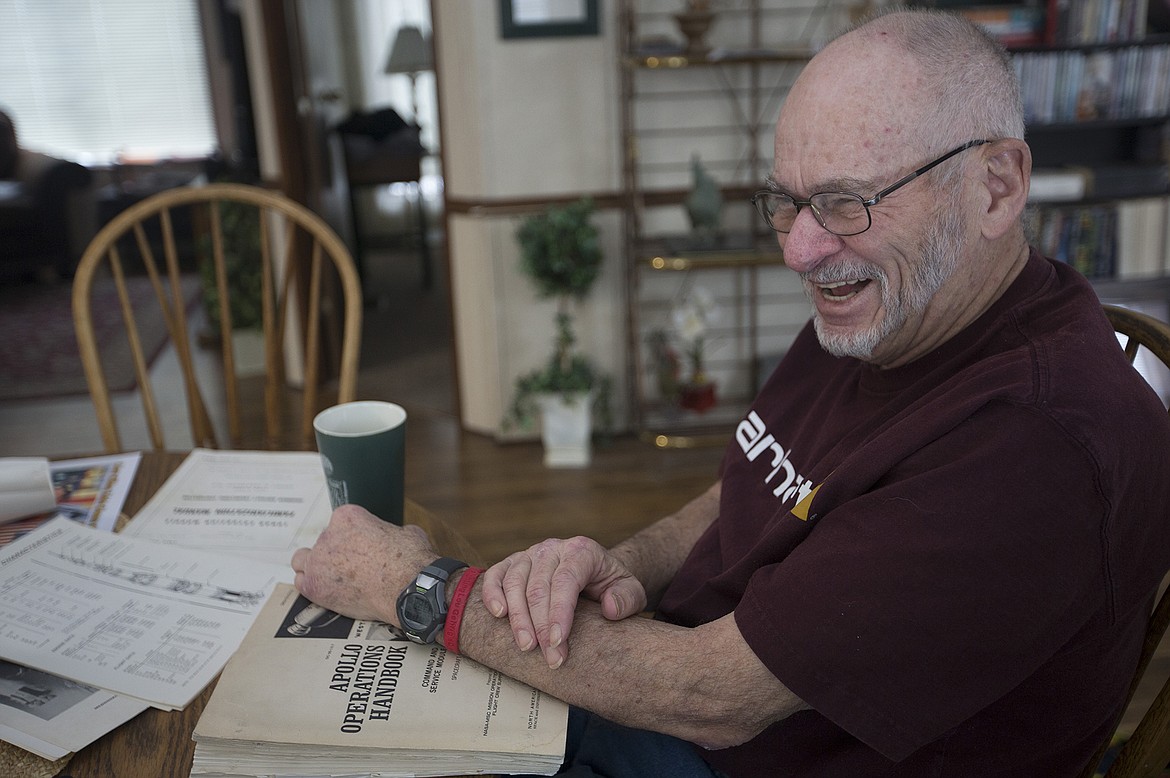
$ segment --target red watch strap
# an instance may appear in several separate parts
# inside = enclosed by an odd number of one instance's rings
[[[479,576],[485,571],[480,568],[470,567],[463,572],[455,591],[446,618],[443,635],[445,648],[453,654],[459,654],[459,634],[463,615],[473,587]]]

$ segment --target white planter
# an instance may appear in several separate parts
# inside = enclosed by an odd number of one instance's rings
[[[591,421],[592,393],[582,392],[569,395],[568,401],[563,393],[540,394],[535,400],[541,411],[541,425],[545,467],[553,468],[576,468],[589,466],[591,459]]]
[[[265,341],[262,329],[233,330],[232,335],[233,355],[237,376],[241,377],[262,375],[266,372]]]

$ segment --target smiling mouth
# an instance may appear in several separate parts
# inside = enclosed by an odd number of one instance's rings
[[[856,296],[870,283],[872,279],[852,279],[825,283],[821,283],[816,285],[824,299],[834,301],[843,301]]]

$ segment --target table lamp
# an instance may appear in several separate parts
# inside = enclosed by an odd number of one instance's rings
[[[384,70],[385,74],[406,74],[410,77],[413,118],[415,125],[419,123],[416,81],[419,72],[429,70],[433,68],[432,50],[429,42],[418,27],[407,25],[398,29]]]

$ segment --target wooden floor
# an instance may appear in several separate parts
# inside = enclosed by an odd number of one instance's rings
[[[588,535],[609,546],[679,507],[714,481],[721,452],[712,448],[660,451],[632,437],[622,437],[595,447],[592,465],[584,469],[548,469],[543,466],[540,445],[525,443],[498,444],[484,437],[453,430],[446,420],[412,414],[408,422],[407,494],[454,524],[487,559],[494,561],[543,538]]]

